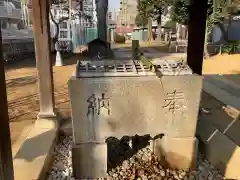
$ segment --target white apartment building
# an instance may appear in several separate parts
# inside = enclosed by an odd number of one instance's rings
[[[94,7],[95,1],[93,0],[83,0],[82,4],[83,3],[82,7],[83,5],[83,13],[93,18],[92,19],[90,22],[88,19],[85,19],[83,23],[84,27],[88,28],[92,28],[93,26],[93,21],[92,21],[94,17]]]
[[[94,25],[94,19],[96,15],[94,12],[95,10],[95,0],[72,0],[72,4],[71,8],[72,14],[77,14],[79,11],[81,9],[83,13],[84,14],[91,17],[92,20],[90,21],[89,19],[82,17],[78,20],[84,28],[92,28]]]
[[[94,3],[96,3],[92,0],[83,0],[83,12],[88,15],[92,17],[93,15],[94,7]]]
[[[86,15],[92,17],[93,20],[94,18],[94,6],[95,2],[92,1],[94,0],[82,0],[84,1],[76,0],[72,0],[69,12],[65,10],[61,7],[56,6],[52,6],[51,12],[52,12],[54,19],[58,22],[60,18],[65,17],[69,17],[69,19],[64,21],[59,24],[59,41],[70,41],[72,38],[72,33],[75,33],[73,29],[73,27],[79,26],[77,28],[83,29],[90,28],[94,27],[94,21],[95,20],[91,21],[83,16],[79,16],[81,11]],[[52,21],[50,19],[51,33],[51,35],[53,38],[56,30],[56,27]]]
[[[97,18],[96,5],[96,0],[92,0],[94,1],[93,4],[93,27],[96,28],[97,26]]]

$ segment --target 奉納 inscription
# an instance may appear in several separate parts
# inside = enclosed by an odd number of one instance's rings
[[[94,93],[93,95],[89,97],[87,101],[88,105],[88,107],[87,116],[91,114],[94,116],[96,112],[96,108],[97,106],[96,101],[96,97]]]
[[[87,101],[88,105],[87,117],[88,116],[91,114],[94,116],[96,115],[100,115],[102,109],[106,109],[109,116],[110,114],[110,98],[106,98],[105,94],[103,93],[102,92],[101,96],[98,97],[94,94],[93,94],[89,97]]]
[[[167,108],[168,110],[174,114],[176,110],[181,110],[186,107],[184,95],[184,93],[176,90],[174,90],[174,91],[170,93],[166,93],[165,95],[163,108]]]
[[[102,95],[99,99],[98,97],[98,115],[100,115],[102,107],[103,108],[104,108],[108,111],[108,115],[110,115],[110,99],[105,97],[105,95],[103,92]]]

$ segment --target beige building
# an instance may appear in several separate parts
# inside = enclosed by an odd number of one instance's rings
[[[130,27],[136,26],[135,25],[135,18],[137,14],[137,0],[120,0],[120,8],[118,21],[119,21],[118,23],[123,26]]]

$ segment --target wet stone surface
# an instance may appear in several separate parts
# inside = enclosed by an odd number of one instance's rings
[[[164,167],[158,162],[156,157],[148,146],[147,146],[136,152],[133,156],[129,157],[125,160],[120,161],[119,165],[116,166],[108,170],[107,178],[99,178],[99,180],[103,179],[122,180],[124,179],[129,180],[222,180],[225,178],[199,153],[198,159],[198,163],[196,171],[191,171],[175,170]],[[72,143],[72,136],[61,136],[58,144],[55,149],[55,154],[54,158],[53,163],[49,172],[47,180],[74,180],[72,170],[72,155],[71,151]],[[112,152],[108,155],[111,156],[108,161],[109,163],[113,162],[116,153]],[[119,148],[121,146],[116,147],[115,145],[115,150],[120,151]]]

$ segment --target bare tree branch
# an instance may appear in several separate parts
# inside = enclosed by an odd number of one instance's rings
[[[49,15],[50,13],[50,17],[56,28],[54,29],[56,30],[53,38],[54,44],[58,41],[58,39],[60,31],[60,23],[65,22],[63,21],[69,20],[69,17],[59,17],[59,18],[57,21],[54,17],[50,9]],[[52,3],[52,4],[56,5],[60,5],[61,3],[62,7],[62,10],[68,11],[67,15],[68,13],[69,15],[69,8],[67,7],[68,5],[68,1],[64,0],[55,0],[55,1],[53,0]],[[92,21],[92,17],[84,13],[79,9],[79,11],[78,12],[71,15],[72,19],[73,18],[78,16],[79,17],[85,17],[83,18],[90,20],[88,21]]]
[[[50,17],[56,28],[55,34],[53,38],[54,44],[58,41],[59,31],[59,23],[57,22],[56,21],[54,18],[52,13],[50,9],[49,15],[50,13]]]

